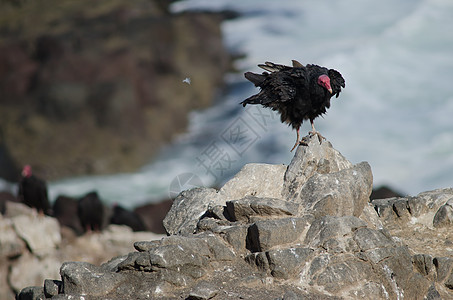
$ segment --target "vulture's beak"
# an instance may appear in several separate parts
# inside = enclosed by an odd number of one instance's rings
[[[330,93],[331,95],[333,92],[333,90],[332,89],[328,89],[328,90]]]

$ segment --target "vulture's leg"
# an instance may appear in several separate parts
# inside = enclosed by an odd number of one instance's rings
[[[297,127],[296,131],[297,135],[296,142],[293,147],[290,151],[291,152],[300,144],[300,140],[299,127]]]
[[[310,119],[310,122],[312,127],[312,131],[309,132],[309,134],[313,136],[313,135],[317,135],[320,143],[323,141],[321,140],[326,138],[322,136],[321,133],[316,130],[314,126],[314,120]]]

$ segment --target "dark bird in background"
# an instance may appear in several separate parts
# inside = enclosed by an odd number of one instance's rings
[[[290,125],[296,130],[297,134],[296,142],[291,151],[300,143],[300,138],[299,129],[304,120],[310,120],[312,128],[311,135],[317,135],[320,142],[324,137],[314,128],[314,119],[323,114],[326,113],[326,109],[330,107],[330,98],[335,95],[337,98],[341,91],[341,87],[345,88],[345,81],[340,73],[333,69],[329,69],[311,64],[303,65],[297,61],[292,61],[293,66],[278,65],[271,62],[266,62],[257,66],[267,71],[260,74],[249,72],[245,72],[245,78],[252,82],[256,87],[260,87],[261,91],[257,94],[252,96],[241,102],[243,106],[250,104],[259,104],[277,111],[281,114],[281,121]]]
[[[77,207],[77,212],[81,225],[85,232],[97,231],[101,231],[103,223],[104,217],[104,206],[97,193],[93,191],[88,193],[84,196],[78,200]]]
[[[30,165],[25,165],[23,169],[21,174],[22,176],[19,182],[18,197],[20,201],[32,208],[36,208],[39,214],[41,215],[50,213],[50,204],[48,199],[47,186],[44,180],[41,179],[32,174],[32,169]]]
[[[110,219],[110,223],[113,224],[122,225],[126,225],[130,227],[133,231],[146,231],[146,227],[140,216],[136,213],[132,211],[130,211],[124,208],[117,204],[115,204],[113,208],[113,214]]]
[[[59,221],[60,226],[65,226],[70,228],[78,235],[83,235],[84,231],[78,216],[78,199],[62,195],[59,195],[54,202],[52,208],[53,212],[53,216]]]

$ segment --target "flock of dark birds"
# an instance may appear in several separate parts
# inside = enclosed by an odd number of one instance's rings
[[[257,66],[267,71],[260,74],[249,72],[245,72],[245,78],[261,89],[259,93],[248,98],[240,103],[244,106],[248,104],[260,104],[265,107],[268,107],[279,112],[281,116],[281,121],[290,125],[296,130],[297,135],[296,142],[291,151],[293,151],[301,143],[299,130],[304,120],[310,120],[312,128],[309,135],[317,135],[320,142],[325,138],[314,128],[314,120],[319,116],[326,113],[326,109],[330,107],[330,100],[332,96],[339,96],[342,87],[345,88],[345,80],[339,72],[333,69],[329,69],[312,64],[303,65],[297,61],[293,59],[292,67],[268,62]]]
[[[46,182],[33,174],[31,166],[25,165],[22,171],[18,186],[18,192],[17,197],[9,193],[4,192],[0,192],[0,212],[5,215],[6,207],[6,201],[20,202],[36,210],[40,216],[47,215],[54,217],[59,221],[60,225],[70,228],[78,235],[90,232],[99,232],[109,224],[126,225],[130,227],[133,231],[151,231],[157,233],[165,233],[165,229],[163,228],[162,221],[171,206],[171,201],[166,201],[155,204],[149,204],[141,207],[133,211],[126,209],[117,204],[112,207],[108,207],[104,205],[97,192],[93,191],[86,194],[79,198],[63,196],[58,196],[52,206],[49,201]]]

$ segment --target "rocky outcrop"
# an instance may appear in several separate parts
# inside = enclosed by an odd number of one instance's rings
[[[115,173],[135,170],[149,161],[150,157],[177,134],[185,130],[188,112],[209,106],[223,85],[224,74],[231,69],[231,57],[224,46],[220,25],[227,16],[221,13],[196,12],[171,14],[168,7],[172,1],[149,0],[118,1],[114,3],[107,0],[91,1],[49,0],[43,14],[41,6],[25,1],[0,1],[0,176],[12,181],[17,179],[17,165],[31,164],[47,180],[76,175]],[[190,78],[190,84],[182,82],[186,78]]]
[[[137,240],[145,239],[149,240],[163,237],[149,232],[133,232],[129,227],[111,225],[102,233],[85,235],[77,238],[74,232],[68,228],[61,227],[55,218],[39,215],[34,210],[23,204],[7,200],[5,214],[0,216],[0,299],[11,299],[25,286],[37,286],[42,285],[46,278],[58,278],[60,266],[66,261],[84,261],[96,264],[108,261],[111,257],[126,253],[133,250],[133,243]],[[50,286],[53,280],[49,280],[45,282],[46,289],[55,288]],[[35,295],[32,290],[24,294]]]
[[[309,140],[307,146],[299,146],[290,166],[254,164],[246,166],[219,190],[199,188],[181,192],[163,222],[169,235],[157,241],[142,241],[134,243],[136,251],[120,256],[98,266],[81,262],[65,262],[60,269],[60,278],[49,280],[42,286],[25,288],[20,295],[24,299],[35,299],[37,295],[45,294],[48,298],[65,299],[72,297],[87,297],[91,299],[159,298],[164,299],[378,299],[448,299],[453,297],[453,261],[449,248],[450,200],[453,196],[451,189],[432,191],[412,197],[368,201],[372,188],[372,175],[370,166],[366,162],[352,164],[327,141],[320,143],[316,137]]]

